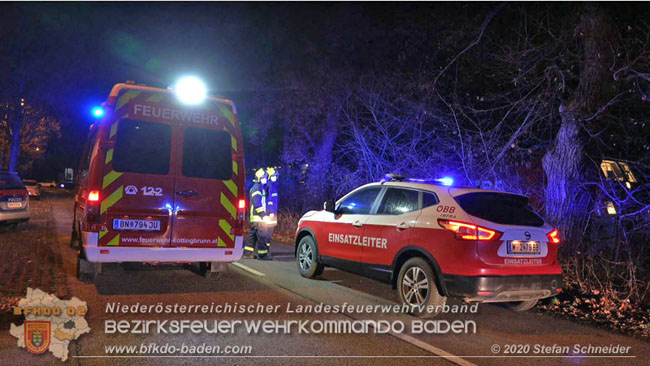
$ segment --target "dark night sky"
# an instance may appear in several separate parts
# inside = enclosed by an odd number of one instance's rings
[[[81,146],[89,119],[89,109],[104,100],[113,84],[127,80],[159,87],[170,85],[181,75],[192,74],[200,76],[215,94],[231,98],[238,104],[241,115],[245,118],[248,110],[246,100],[253,91],[281,90],[284,85],[284,70],[309,67],[309,61],[300,41],[306,38],[318,43],[318,38],[342,19],[338,14],[344,13],[347,18],[354,18],[363,6],[348,4],[343,7],[330,4],[208,3],[115,3],[27,3],[2,5],[26,16],[20,27],[25,23],[32,27],[31,31],[49,45],[57,45],[63,37],[69,46],[51,50],[61,62],[57,69],[67,66],[68,61],[82,63],[81,67],[62,70],[61,75],[64,85],[73,87],[50,88],[42,95],[69,117],[63,121],[63,137],[50,151],[50,157],[39,165],[47,167],[61,160],[68,161],[74,158]]]
[[[53,104],[64,113],[63,137],[51,154],[59,155],[41,164],[47,166],[60,159],[67,161],[76,157],[85,133],[91,107],[103,101],[114,83],[130,80],[158,87],[167,87],[183,74],[194,74],[203,78],[213,93],[232,99],[237,103],[244,123],[249,111],[250,96],[257,92],[280,93],[293,82],[296,75],[315,75],[322,71],[316,65],[330,63],[328,70],[375,70],[382,73],[396,72],[396,54],[406,54],[415,61],[430,55],[408,54],[409,42],[419,45],[430,43],[429,49],[437,53],[435,34],[461,33],[461,42],[468,43],[486,14],[498,5],[493,3],[254,3],[86,2],[82,3],[8,3],[0,5],[7,10],[0,37],[20,38],[29,33],[50,49],[34,57],[53,58],[54,71],[62,81],[40,92],[42,99]],[[437,57],[437,61],[425,66],[435,72],[450,58],[457,49]],[[639,6],[608,4],[618,14],[634,13]],[[47,80],[49,73],[36,70],[36,79]],[[404,39],[403,44],[390,44],[385,39]],[[434,35],[434,40],[411,32]],[[509,26],[498,21],[495,26]],[[30,41],[24,41],[26,47],[31,47]],[[408,62],[401,67],[408,69]]]
[[[395,26],[424,11],[411,11],[413,7],[426,10],[434,6],[436,12],[447,11],[456,12],[458,6],[399,4],[403,19],[395,15],[395,4],[329,3],[223,3],[114,2],[110,3],[25,3],[0,5],[13,10],[14,18],[23,18],[13,28],[29,27],[33,37],[38,38],[51,50],[36,57],[50,57],[58,59],[56,69],[62,82],[40,94],[65,113],[63,136],[40,167],[75,159],[85,135],[91,108],[105,99],[113,84],[127,80],[159,87],[171,85],[181,75],[194,74],[203,78],[213,94],[233,99],[238,105],[242,120],[246,119],[249,109],[250,96],[255,92],[281,93],[289,82],[288,76],[297,70],[303,74],[317,73],[313,66],[325,60],[337,64],[335,69],[347,64],[365,67],[373,63],[388,63],[383,53],[393,45],[382,44],[382,36],[393,31]],[[352,46],[340,46],[339,39],[351,42]],[[471,13],[476,5],[464,5],[464,9]],[[47,73],[43,73],[42,80],[48,79]]]
[[[274,89],[284,86],[284,71],[301,68],[308,72],[313,57],[329,57],[335,62],[372,62],[372,55],[394,45],[381,44],[381,39],[371,39],[369,34],[377,38],[408,18],[396,16],[396,4],[328,3],[189,3],[146,2],[136,3],[115,2],[111,3],[24,3],[16,6],[30,16],[29,20],[37,29],[54,25],[60,32],[59,36],[76,40],[85,45],[79,48],[80,56],[92,71],[89,75],[71,75],[80,85],[81,98],[90,101],[104,98],[113,83],[129,79],[155,86],[169,86],[179,75],[190,73],[199,74],[216,93],[244,90]],[[425,13],[459,12],[461,7],[468,13],[480,13],[481,4],[418,4],[399,4],[400,13],[414,18]],[[336,37],[355,40],[353,54],[331,55],[337,45],[330,43]],[[307,38],[311,45],[304,44]]]

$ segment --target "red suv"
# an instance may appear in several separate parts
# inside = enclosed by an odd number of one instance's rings
[[[390,283],[397,289],[402,304],[412,305],[412,313],[422,316],[433,315],[445,304],[447,296],[455,296],[470,302],[503,302],[514,310],[521,311],[533,308],[539,299],[549,297],[562,290],[562,272],[556,256],[560,242],[558,232],[541,218],[530,206],[526,197],[514,194],[478,189],[453,187],[433,181],[394,178],[386,182],[367,184],[352,191],[336,202],[325,202],[325,210],[308,212],[300,219],[296,237],[296,253],[298,269],[302,276],[312,278],[321,274],[325,266],[331,266]]]

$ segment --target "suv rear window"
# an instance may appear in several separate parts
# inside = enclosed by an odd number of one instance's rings
[[[184,135],[182,172],[184,176],[201,178],[227,180],[232,179],[232,166],[233,164],[231,136],[229,132],[203,129],[190,127],[185,129]]]
[[[25,188],[21,180],[17,174],[8,173],[4,172],[0,174],[0,190],[21,190]]]
[[[113,167],[115,171],[122,172],[126,172],[163,175],[168,174],[169,170],[171,146],[171,139],[172,131],[170,126],[162,123],[146,122],[128,119],[122,119],[119,123],[117,130],[113,160]]]
[[[530,206],[527,197],[512,194],[488,192],[473,192],[454,197],[464,211],[473,216],[499,224],[526,226],[544,226],[544,221]]]

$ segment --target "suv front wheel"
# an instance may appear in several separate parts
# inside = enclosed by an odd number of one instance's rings
[[[411,314],[418,317],[426,318],[435,316],[441,312],[443,307],[446,302],[446,297],[440,294],[436,285],[433,271],[430,265],[422,258],[416,257],[410,259],[401,267],[398,278],[398,290],[400,301],[412,307]]]
[[[316,244],[311,236],[307,235],[300,240],[296,253],[298,270],[303,277],[309,278],[313,278],[321,275],[324,269],[323,264],[317,262],[316,249]]]

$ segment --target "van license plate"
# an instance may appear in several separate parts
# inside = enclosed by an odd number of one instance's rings
[[[21,208],[22,206],[22,202],[8,202],[7,205],[8,208]]]
[[[511,241],[507,241],[507,250],[508,254],[539,254],[540,250],[539,241],[527,241],[513,240]]]
[[[160,231],[160,220],[145,220],[123,219],[113,219],[113,230],[120,230],[143,231]]]

